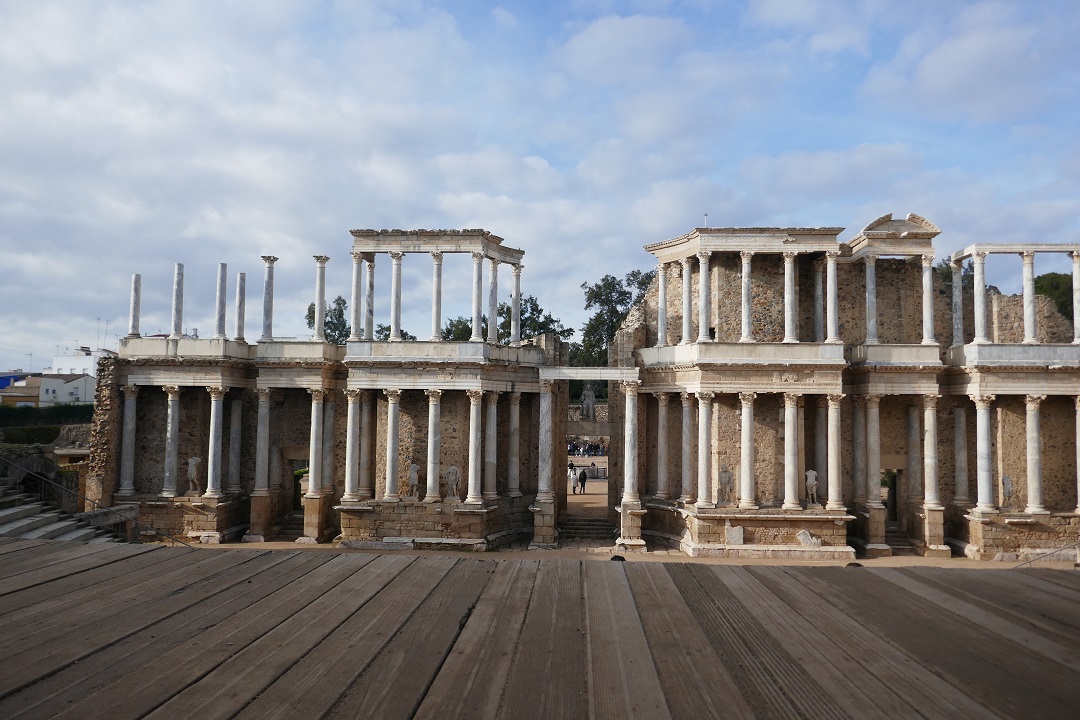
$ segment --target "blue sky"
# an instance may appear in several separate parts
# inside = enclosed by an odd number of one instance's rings
[[[247,337],[259,335],[263,254],[278,255],[275,334],[305,337],[304,310],[314,294],[313,254],[329,254],[328,294],[349,297],[349,228],[486,228],[526,252],[523,290],[574,328],[586,320],[580,283],[652,265],[641,247],[703,225],[746,225],[845,226],[844,240],[881,214],[917,212],[940,226],[939,257],[973,242],[1080,241],[1080,77],[1080,6],[1071,1],[969,2],[942,0],[774,0],[663,2],[285,2],[69,2],[0,0],[0,245],[5,269],[0,298],[8,318],[0,342],[0,368],[43,368],[54,353],[80,344],[112,346],[125,331],[130,274],[143,274],[143,332],[168,331],[172,263],[186,264],[185,327],[212,334],[216,263],[230,264],[229,334],[235,272],[248,273]],[[430,327],[430,259],[406,256],[403,326],[424,338]],[[445,268],[444,316],[469,315],[469,261],[454,257]],[[1010,293],[1019,290],[1020,258],[994,257],[988,264],[989,281]],[[388,322],[388,261],[379,266],[377,321]],[[1039,257],[1036,272],[1069,271],[1064,260]],[[512,278],[505,268],[500,275],[500,294],[507,299]]]

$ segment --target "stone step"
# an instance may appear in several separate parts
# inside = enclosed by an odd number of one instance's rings
[[[56,512],[43,513],[18,519],[0,526],[0,536],[9,537],[16,537],[21,536],[25,533],[51,523],[55,522],[59,519],[60,514]]]
[[[79,541],[84,542],[89,541],[97,537],[96,530],[91,527],[80,527],[60,535],[53,538],[59,541]]]
[[[52,539],[69,532],[79,529],[79,523],[74,520],[57,520],[21,534],[19,537],[23,539]]]
[[[12,521],[22,518],[38,514],[42,511],[43,507],[40,503],[33,503],[29,504],[21,504],[0,508],[0,526]]]

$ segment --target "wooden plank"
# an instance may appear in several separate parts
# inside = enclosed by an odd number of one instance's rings
[[[126,547],[119,545],[84,545],[72,551],[64,561],[52,564],[35,570],[31,570],[6,579],[0,583],[0,595],[5,595],[61,578],[78,574],[131,556],[131,552]]]
[[[903,696],[922,714],[924,710],[948,706],[951,716],[961,720],[976,720],[1000,717],[965,693],[946,682],[907,653],[887,643],[817,592],[822,584],[800,569],[761,566],[746,568],[748,572],[784,600],[789,606],[799,608],[799,615],[841,646],[857,649],[864,669],[885,685],[903,688]]]
[[[100,546],[92,546],[49,540],[43,540],[41,545],[24,549],[20,552],[6,556],[0,566],[0,583],[22,573],[64,562],[77,550],[93,552]]]
[[[2,540],[7,541],[0,548],[0,562],[8,562],[6,556],[10,555],[13,556],[32,548],[48,544],[48,540],[31,540],[19,538],[13,538],[3,537]]]
[[[536,579],[532,599],[526,614],[498,713],[499,717],[521,720],[525,718],[585,718],[588,713],[585,656],[583,596],[581,577],[581,560],[542,560]]]
[[[271,564],[246,581],[234,584],[219,594],[195,604],[112,645],[103,648],[86,657],[0,701],[0,717],[15,718],[25,713],[27,717],[51,717],[88,694],[115,682],[120,684],[154,659],[203,633],[215,633],[223,625],[230,625],[237,615],[247,611],[250,606],[313,571],[333,558],[332,554],[289,551],[277,551],[267,555]],[[123,702],[121,694],[110,702]]]
[[[496,571],[485,587],[460,635],[427,692],[416,714],[416,720],[440,720],[444,718],[489,718],[495,716],[509,672],[510,662],[519,639],[525,615],[532,595],[539,564],[536,560],[499,561]]]
[[[374,560],[323,594],[290,622],[281,623],[168,700],[146,717],[172,720],[230,718],[263,693],[343,625],[356,611],[382,592],[396,579],[404,575],[406,579],[398,584],[397,601],[409,600],[409,593],[428,581],[433,585],[453,566],[454,560],[446,558],[416,558],[384,556]],[[314,667],[307,666],[308,673],[293,673],[285,684],[294,687],[297,693],[325,690],[339,668],[332,663],[320,666],[317,662]],[[347,647],[334,656],[338,662],[350,662],[346,659],[348,642],[363,640],[350,632],[343,636]],[[290,717],[308,713],[308,708],[294,706]]]
[[[622,563],[590,562],[583,565],[585,600],[587,648],[587,664],[590,710],[589,717],[620,720],[629,717],[671,718],[651,652],[644,633]]]
[[[624,563],[643,629],[653,656],[672,717],[704,717],[753,718],[753,713],[744,700],[731,676],[709,643],[702,641],[702,633],[693,612],[675,586],[664,565],[653,563]]]
[[[1051,583],[1073,590],[1080,590],[1080,574],[1075,571],[1054,570],[1043,568],[1028,567],[1012,572],[1019,572],[1025,575],[1029,575]]]
[[[494,572],[495,561],[460,560],[393,636],[381,644],[377,657],[372,656],[373,642],[360,642],[355,650],[347,650],[344,656],[364,670],[341,682],[335,677],[330,682],[348,691],[341,695],[326,717],[349,719],[360,717],[411,719],[470,616],[471,609]],[[263,714],[246,712],[239,717],[259,719]],[[296,717],[276,713],[274,717]],[[367,641],[369,631],[360,636]],[[384,592],[369,606],[382,599]],[[279,680],[274,689],[284,684]],[[319,704],[314,711],[323,710]],[[366,605],[361,612],[367,614]]]

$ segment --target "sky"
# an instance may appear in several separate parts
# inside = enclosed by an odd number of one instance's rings
[[[0,0],[0,308],[0,368],[38,371],[77,345],[112,348],[126,332],[131,275],[142,274],[142,333],[169,332],[173,263],[185,264],[184,329],[213,335],[216,266],[229,264],[228,334],[232,335],[236,272],[247,273],[246,337],[261,334],[262,255],[276,255],[275,336],[308,337],[304,311],[315,295],[314,255],[328,255],[327,295],[350,297],[352,228],[485,228],[525,252],[522,292],[578,330],[587,318],[581,284],[655,265],[642,246],[709,226],[842,226],[844,241],[880,215],[918,213],[943,229],[934,246],[939,258],[974,242],[1080,242],[1080,4],[1073,1],[967,2],[956,0],[660,0],[485,3],[478,0],[199,0],[108,2]],[[430,335],[431,260],[415,254],[404,259],[403,328],[423,338]],[[444,265],[443,319],[470,315],[471,259],[448,255]],[[1007,293],[1020,291],[1020,257],[990,256],[987,279]],[[383,255],[376,274],[376,322],[389,323],[389,263]],[[1066,257],[1038,255],[1035,272],[1071,272]],[[508,300],[513,276],[502,266],[499,298]]]

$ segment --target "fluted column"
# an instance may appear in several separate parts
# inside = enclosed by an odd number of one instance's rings
[[[375,257],[373,253],[366,261],[365,277],[364,306],[364,328],[363,339],[366,341],[372,341],[374,328],[374,294],[375,272]]]
[[[741,333],[740,342],[753,342],[751,309],[752,305],[752,284],[751,265],[753,253],[743,250],[740,254],[741,262]]]
[[[880,447],[880,395],[866,395],[866,402],[866,506],[872,508],[883,508],[880,498],[881,451]]]
[[[177,487],[178,453],[178,439],[180,415],[179,399],[180,395],[180,388],[174,384],[161,387],[168,397],[167,404],[167,418],[163,489],[161,495],[165,497],[176,497]]]
[[[852,470],[853,480],[854,504],[865,504],[867,493],[866,466],[866,427],[865,396],[854,396],[852,406],[853,431],[854,435],[853,443]]]
[[[691,275],[691,261],[690,257],[685,257],[680,260],[682,271],[682,331],[680,344],[684,345],[692,343],[692,298]]]
[[[985,279],[985,266],[986,252],[975,252],[972,257],[974,266],[974,285],[973,289],[974,311],[974,342],[981,344],[990,342],[987,333],[987,303]]]
[[[552,464],[553,450],[552,442],[553,424],[553,381],[547,380],[539,380],[540,392],[539,435],[538,448],[539,466],[538,493],[536,499],[543,502],[550,502],[554,500],[554,495],[552,482],[553,470]]]
[[[226,339],[226,333],[227,272],[227,263],[219,263],[218,267],[215,300],[215,328],[213,339]]]
[[[344,483],[344,492],[341,499],[342,502],[357,502],[360,498],[358,490],[358,456],[360,428],[360,398],[362,390],[354,388],[344,390],[347,400],[346,450]]]
[[[1036,321],[1035,281],[1034,268],[1034,251],[1022,252],[1023,266],[1023,306],[1024,334],[1023,343],[1029,344],[1038,342],[1037,338]]]
[[[689,393],[683,391],[680,396],[682,406],[681,427],[681,494],[679,500],[685,504],[693,500],[691,468],[691,446],[692,436],[691,421],[692,417],[691,410],[692,399]]]
[[[508,424],[509,436],[507,485],[509,498],[521,497],[520,484],[520,415],[521,393],[516,391],[509,394],[509,420]]]
[[[967,503],[969,499],[969,493],[967,427],[967,408],[963,403],[963,399],[958,397],[954,411],[954,501],[958,504]]]
[[[262,309],[262,333],[259,342],[267,342],[273,340],[273,314],[274,292],[274,264],[278,259],[274,255],[260,256],[264,262],[264,287]]]
[[[442,389],[426,389],[425,393],[429,399],[428,418],[427,480],[427,487],[424,502],[429,503],[441,501],[441,496],[439,483],[440,477],[441,429],[441,399]]]
[[[372,434],[375,399],[374,395],[371,391],[363,390],[360,394],[361,410],[359,452],[359,483],[358,494],[361,499],[371,499],[374,495],[374,478],[371,449],[372,441]]]
[[[498,342],[498,270],[499,262],[493,258],[489,258],[488,310],[488,321],[487,342],[494,344]]]
[[[624,415],[624,451],[623,455],[624,475],[623,502],[640,502],[640,497],[638,487],[637,464],[638,435],[637,408],[638,393],[641,385],[640,380],[623,381],[625,402]]]
[[[442,279],[443,253],[437,251],[431,253],[433,263],[432,298],[431,341],[436,342],[442,340],[441,315]]]
[[[838,324],[837,272],[837,259],[840,253],[836,251],[828,251],[826,255],[826,314],[827,334],[826,343],[841,343],[841,338],[839,337]]]
[[[699,296],[698,319],[699,324],[698,335],[698,342],[706,342],[710,341],[709,328],[711,307],[710,286],[710,271],[709,264],[711,253],[706,251],[696,253],[699,261]]]
[[[790,510],[800,510],[798,480],[798,407],[799,395],[795,393],[784,393],[784,500],[781,509]]]
[[[938,473],[938,463],[937,452],[938,446],[937,423],[937,404],[940,396],[936,394],[928,394],[923,396],[924,415],[923,422],[924,496],[923,501],[924,509],[941,509]]]
[[[756,496],[755,466],[754,429],[754,401],[757,393],[751,392],[743,392],[739,394],[741,406],[741,435],[740,452],[739,507],[743,509],[757,509]]]
[[[136,433],[136,399],[140,388],[135,385],[125,385],[121,387],[124,397],[122,424],[121,456],[120,473],[120,486],[116,494],[122,496],[130,496],[134,494],[134,464]]]
[[[1043,491],[1041,462],[1040,404],[1047,397],[1044,395],[1026,395],[1026,443],[1027,506],[1025,512],[1032,514],[1049,514],[1043,503]]]
[[[256,439],[255,475],[252,496],[264,496],[269,495],[269,424],[271,389],[261,388],[256,390],[258,401]]]
[[[316,498],[320,496],[322,488],[322,460],[324,409],[324,401],[327,391],[323,389],[308,389],[311,399],[311,409],[309,433],[308,472],[308,487],[304,497],[311,498]]]
[[[227,482],[225,490],[228,494],[239,494],[241,487],[240,478],[242,417],[243,407],[242,390],[237,390],[230,406],[230,428],[229,463],[227,477]]]
[[[499,496],[497,489],[497,409],[498,399],[500,392],[492,391],[487,394],[487,408],[485,428],[484,451],[484,469],[483,492],[482,496],[484,500],[496,500]]]
[[[840,394],[829,394],[828,399],[828,495],[826,510],[845,510],[842,494],[841,459],[840,449],[841,437],[841,404],[844,396]]]
[[[990,408],[995,396],[991,395],[970,396],[976,406],[977,444],[977,500],[976,511],[982,513],[997,513],[994,502],[992,482],[991,453],[991,425]]]
[[[712,453],[711,434],[711,419],[712,413],[711,404],[714,397],[714,392],[699,392],[697,393],[698,407],[698,479],[697,500],[695,507],[702,509],[714,508],[716,503],[712,501],[711,485],[712,477],[711,457]]]
[[[878,324],[876,278],[876,256],[868,253],[864,256],[865,270],[865,298],[866,320],[866,334],[865,345],[878,344]]]
[[[135,338],[140,337],[140,317],[141,295],[141,274],[133,274],[131,277],[131,288],[129,310],[129,328],[127,338]]]
[[[222,497],[221,482],[222,423],[223,401],[226,391],[223,387],[206,387],[211,397],[209,440],[207,468],[207,482],[204,497],[213,498]]]
[[[667,345],[667,278],[666,267],[664,263],[660,263],[657,267],[658,289],[657,314],[657,340],[656,347],[663,347]]]
[[[235,341],[239,343],[245,343],[246,285],[246,273],[240,272],[237,276],[236,296],[235,305]]]
[[[668,406],[670,397],[668,393],[654,393],[657,403],[657,448],[656,452],[657,472],[657,484],[655,498],[665,500],[669,499],[668,480],[669,467],[668,456]]]
[[[363,282],[362,278],[363,268],[363,253],[354,251],[350,253],[353,261],[351,275],[350,318],[350,334],[348,338],[348,342],[357,342],[363,339],[362,315],[363,317],[362,302]]]
[[[169,338],[175,340],[179,339],[182,334],[183,302],[184,270],[184,265],[181,263],[176,263],[174,267],[174,276],[172,302],[171,317],[171,332]]]
[[[389,252],[392,264],[391,281],[390,333],[389,341],[396,342],[401,341],[401,280],[403,252]]]
[[[383,502],[396,502],[400,501],[399,476],[399,463],[400,403],[401,389],[384,389],[383,391],[387,399],[386,461],[385,484]]]
[[[1080,344],[1080,252],[1070,252],[1072,259],[1072,286],[1073,306],[1074,344]]]
[[[521,312],[521,289],[520,287],[521,275],[523,268],[523,264],[517,264],[512,266],[513,287],[513,294],[511,302],[511,335],[510,340],[511,344],[518,344],[521,340],[520,322]]]
[[[470,504],[483,504],[481,481],[482,458],[481,453],[481,417],[483,390],[467,390],[470,403],[469,448],[468,481],[468,491],[465,503]]]
[[[312,340],[316,342],[325,342],[325,310],[326,306],[325,291],[325,275],[326,267],[329,257],[325,256],[313,256],[316,262],[316,278],[314,320],[314,332]]]
[[[934,326],[933,274],[933,264],[934,258],[933,254],[921,255],[922,265],[922,317],[923,333],[922,344],[927,345],[937,344],[935,337]]]
[[[951,261],[952,281],[952,346],[964,345],[963,300],[963,272],[962,261]]]
[[[472,253],[473,265],[472,310],[472,333],[470,338],[470,342],[482,342],[484,339],[482,332],[482,262],[484,257],[482,253],[478,252]]]
[[[795,286],[795,280],[796,262],[798,254],[794,252],[784,252],[784,322],[785,332],[783,342],[788,343],[798,342],[798,336],[796,327],[797,313],[797,296]]]
[[[826,340],[824,316],[825,312],[825,298],[823,284],[823,268],[820,262],[813,263],[813,276],[812,280],[813,284],[814,302],[814,341],[820,343]]]

